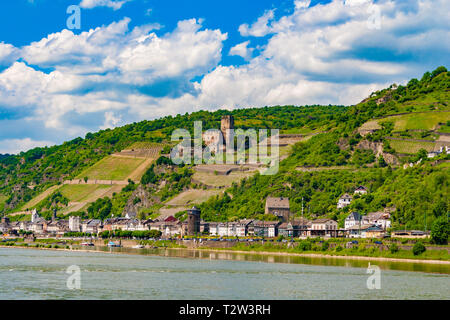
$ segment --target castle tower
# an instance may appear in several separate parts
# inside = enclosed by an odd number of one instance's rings
[[[69,219],[69,230],[75,232],[80,232],[81,230],[81,218],[78,216],[70,216]]]
[[[37,210],[35,209],[33,209],[31,215],[31,222],[34,223],[39,217],[37,213]]]
[[[224,143],[225,145],[229,144],[229,139],[231,139],[234,137],[229,137],[228,134],[227,130],[230,129],[234,129],[234,119],[232,115],[225,115],[227,116],[223,116],[221,120],[221,131],[224,139]]]
[[[187,235],[191,236],[200,233],[200,215],[201,211],[196,207],[195,206],[191,209],[187,210],[188,217],[187,224],[188,222],[187,229]]]

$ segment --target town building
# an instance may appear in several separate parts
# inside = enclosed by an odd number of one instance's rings
[[[443,153],[448,154],[446,155],[450,154],[450,147],[448,146],[440,146],[439,149],[429,152],[428,151],[427,157],[429,158],[433,158]]]
[[[266,200],[265,210],[265,214],[272,214],[278,217],[283,221],[281,222],[287,222],[289,219],[290,213],[290,209],[289,198],[279,197],[268,197]]]
[[[309,230],[308,231],[308,235],[310,236],[331,237],[337,237],[338,233],[338,225],[336,221],[329,219],[323,218],[325,219],[318,219],[311,221],[311,226]]]
[[[253,226],[252,231],[253,235],[259,237],[274,237],[278,236],[278,228],[281,223],[282,222],[276,221],[262,221],[256,220],[250,223]]]
[[[363,195],[368,193],[368,189],[367,191],[366,187],[362,186],[360,186],[356,188],[354,192],[354,194],[356,194]]]
[[[356,212],[352,212],[347,216],[345,220],[344,227],[346,230],[356,225],[360,225],[362,222],[362,216],[358,213]]]
[[[68,226],[70,231],[73,232],[81,232],[81,217],[77,216],[70,216],[69,219],[69,224]]]
[[[379,227],[374,225],[370,225],[366,224],[367,225],[355,225],[351,227],[347,230],[348,232],[348,237],[353,238],[380,238],[384,237],[386,231]]]
[[[245,220],[240,220],[240,221],[236,223],[236,236],[240,237],[244,237],[248,235],[248,230],[249,226],[253,220],[249,219],[243,219]]]
[[[344,195],[340,197],[337,204],[337,208],[340,209],[341,209],[347,206],[351,203],[352,200],[352,196],[347,193],[344,194]]]
[[[374,225],[379,227],[385,230],[391,227],[390,213],[385,211],[381,212],[373,212],[368,214],[362,218],[363,222],[363,224]]]

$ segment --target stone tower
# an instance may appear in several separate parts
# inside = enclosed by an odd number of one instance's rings
[[[76,232],[80,232],[81,230],[81,218],[78,216],[70,216],[69,219],[69,227],[70,231]]]
[[[187,224],[188,222],[187,229],[187,235],[191,236],[200,233],[200,215],[201,211],[196,207],[194,206],[193,208],[188,210],[187,215],[188,213],[188,217]]]
[[[39,217],[38,213],[37,215],[37,210],[35,209],[33,209],[31,215],[31,222],[34,223]]]
[[[224,139],[224,143],[225,145],[229,144],[229,139],[233,138],[230,136],[229,138],[227,130],[230,129],[234,129],[234,119],[232,115],[226,115],[221,118],[221,131]]]

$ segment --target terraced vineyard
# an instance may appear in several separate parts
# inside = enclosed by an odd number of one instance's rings
[[[409,154],[413,154],[418,153],[420,149],[424,149],[427,151],[431,151],[435,148],[435,144],[431,142],[419,142],[400,140],[389,140],[391,147],[398,153]]]
[[[394,129],[395,131],[416,130],[432,130],[436,129],[437,125],[450,120],[450,112],[429,112],[425,113],[413,113],[405,115],[395,116],[384,119],[378,122],[382,123],[386,121],[391,121],[395,122]]]
[[[59,190],[63,196],[67,197],[70,201],[77,202],[89,201],[91,199],[96,199],[97,195],[102,195],[112,187],[108,185],[63,185]]]
[[[140,165],[144,163],[145,159],[141,158],[123,157],[116,156],[112,155],[114,156],[109,156],[101,160],[94,165],[85,170],[79,175],[75,178],[82,179],[87,176],[89,179],[108,180],[126,180]]]

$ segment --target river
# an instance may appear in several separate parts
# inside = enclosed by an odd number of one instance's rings
[[[13,248],[0,248],[0,299],[204,299],[391,299],[450,299],[450,271],[448,265],[437,265],[385,262],[371,262],[372,266],[377,264],[381,269],[380,281],[381,289],[367,289],[367,280],[371,275],[366,273],[368,262],[359,260],[298,257],[183,250],[138,250],[119,248],[104,252],[61,251]],[[66,273],[68,266],[79,266],[81,289],[70,290],[67,286],[67,279],[72,275]]]

